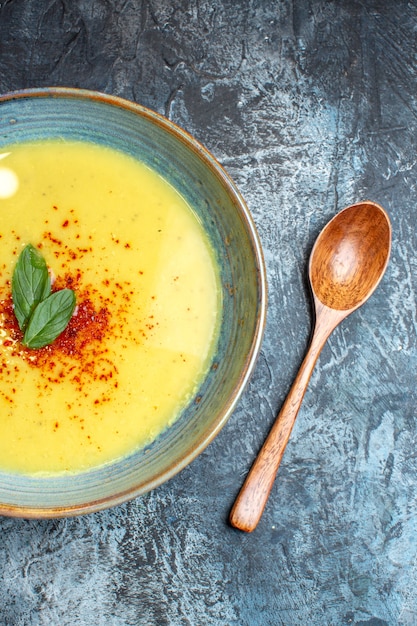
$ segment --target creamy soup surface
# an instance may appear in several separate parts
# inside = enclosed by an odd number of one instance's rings
[[[110,148],[79,142],[46,141],[32,144],[10,145],[0,151],[0,470],[30,473],[78,472],[113,460],[147,444],[175,420],[184,404],[191,399],[207,368],[218,337],[220,298],[218,269],[211,248],[197,217],[176,190],[145,165]],[[68,287],[76,291],[77,307],[66,330],[49,346],[35,350],[23,347],[11,300],[11,278],[19,254],[28,243],[36,246],[45,258],[53,280],[53,290]]]

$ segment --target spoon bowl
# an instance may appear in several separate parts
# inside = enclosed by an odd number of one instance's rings
[[[389,259],[391,244],[391,226],[388,216],[382,207],[372,202],[361,202],[346,208],[336,215],[324,228],[314,244],[309,261],[309,278],[313,296],[315,315],[315,322],[309,348],[285,402],[241,489],[230,514],[230,522],[236,528],[248,532],[256,528],[265,506],[317,359],[328,337],[341,321],[365,302],[375,290],[383,276]]]
[[[353,311],[370,297],[381,279],[388,261],[391,237],[391,227],[385,211],[377,204],[369,202],[363,202],[347,208],[339,213],[327,224],[318,237],[311,253],[309,265],[309,276],[312,290],[321,303],[332,309]]]

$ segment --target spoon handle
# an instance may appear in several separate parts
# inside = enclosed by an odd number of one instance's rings
[[[310,345],[288,395],[280,412],[256,459],[249,472],[230,513],[230,523],[235,527],[243,531],[250,532],[256,528],[264,509],[274,482],[284,451],[292,430],[315,364],[323,346],[334,327],[334,324],[316,324]]]

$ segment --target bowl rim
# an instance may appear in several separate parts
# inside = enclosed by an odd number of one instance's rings
[[[214,421],[196,444],[180,458],[175,460],[160,474],[147,482],[99,499],[68,506],[28,506],[0,503],[0,515],[12,517],[41,519],[67,517],[92,513],[122,504],[154,489],[171,479],[200,455],[219,433],[229,419],[245,389],[255,367],[262,343],[266,324],[268,292],[265,261],[259,234],[253,218],[247,205],[236,185],[224,168],[208,149],[184,129],[163,115],[147,107],[119,96],[107,94],[99,91],[72,87],[51,86],[51,87],[21,89],[0,94],[0,104],[17,100],[39,98],[57,98],[94,101],[126,110],[146,119],[171,134],[195,154],[211,171],[234,201],[235,206],[242,218],[253,249],[255,258],[258,290],[258,310],[251,345],[241,371],[227,402]]]

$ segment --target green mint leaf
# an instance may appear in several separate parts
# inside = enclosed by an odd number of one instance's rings
[[[74,310],[76,302],[75,293],[69,289],[62,289],[51,294],[36,306],[26,328],[22,343],[29,348],[34,349],[43,347],[53,342],[66,328],[70,320]]]
[[[46,263],[40,252],[30,244],[23,249],[16,264],[12,278],[12,295],[15,313],[20,329],[24,331],[33,312],[37,305],[43,300],[48,297],[51,291],[51,282]]]

